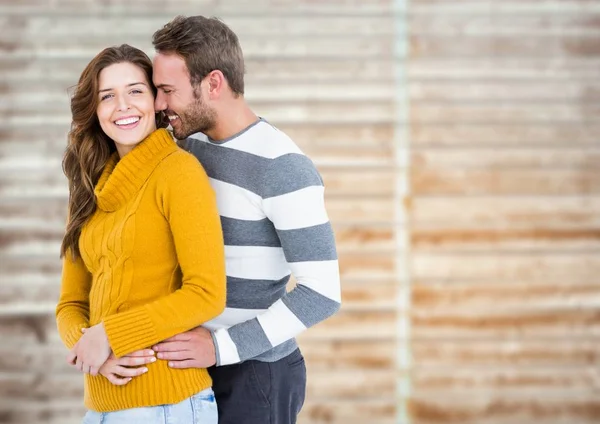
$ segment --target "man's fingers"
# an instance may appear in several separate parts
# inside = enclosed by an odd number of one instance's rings
[[[188,351],[173,351],[171,352],[159,352],[157,355],[158,359],[166,360],[183,361],[181,360],[193,359],[193,355],[192,352]]]
[[[132,378],[128,377],[126,378],[122,378],[112,373],[105,377],[110,381],[108,382],[112,383],[114,385],[124,385],[130,382]]]
[[[187,333],[181,333],[164,340],[163,342],[159,343],[159,345],[169,342],[189,341],[192,337],[191,333],[185,332]]]
[[[177,361],[169,362],[168,365],[171,368],[178,369],[195,368],[197,367],[197,363],[195,360],[191,360],[187,359],[189,360]]]
[[[133,357],[125,356],[117,360],[117,365],[122,366],[130,367],[134,367],[151,363],[156,361],[156,358],[153,356]]]
[[[156,352],[167,352],[184,351],[188,350],[188,345],[186,342],[178,341],[180,342],[174,341],[176,342],[163,342],[157,345],[153,348]]]
[[[148,368],[144,367],[134,368],[128,368],[119,366],[114,368],[113,373],[119,376],[124,377],[134,377],[139,376],[147,372]]]
[[[144,350],[139,350],[131,353],[127,355],[124,355],[124,357],[137,357],[154,356],[155,352],[151,349],[142,349]]]

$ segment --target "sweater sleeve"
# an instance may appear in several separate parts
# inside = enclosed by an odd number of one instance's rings
[[[67,251],[63,259],[63,266],[61,288],[59,301],[56,310],[56,317],[59,334],[66,347],[70,349],[74,346],[82,335],[81,329],[85,327],[89,327],[89,295],[92,278],[80,256],[74,260],[70,251]]]
[[[324,187],[320,175],[310,160],[302,154],[289,154],[275,159],[267,171],[263,183],[263,211],[272,222],[277,232],[288,265],[297,282],[296,287],[255,318],[214,332],[213,337],[218,354],[217,365],[225,365],[245,361],[263,353],[293,338],[306,329],[324,320],[338,311],[341,302],[339,270],[334,235],[324,204]]]
[[[159,194],[162,199],[163,214],[169,223],[178,260],[183,276],[181,288],[172,293],[153,302],[107,317],[103,320],[112,350],[118,357],[152,345],[165,339],[195,327],[219,315],[225,308],[226,284],[223,236],[214,193],[204,170],[194,157],[184,152],[173,154],[177,160],[170,161],[155,172],[160,172]]]

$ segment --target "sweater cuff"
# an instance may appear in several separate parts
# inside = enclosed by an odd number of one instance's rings
[[[121,357],[125,355],[140,349],[147,348],[158,341],[155,327],[149,315],[144,308],[134,310],[120,313],[108,317],[103,320],[106,333],[112,350],[117,357]]]
[[[62,339],[65,345],[68,349],[72,349],[82,336],[83,334],[81,330],[89,327],[88,321],[82,317],[82,315],[77,313],[73,313],[68,315],[60,315],[57,319],[57,325]]]
[[[213,341],[214,342],[217,360],[217,366],[229,365],[241,362],[237,348],[227,329],[219,329],[212,333]]]
[[[82,329],[90,327],[88,326],[90,325],[83,323],[75,326],[69,331],[63,335],[64,342],[68,349],[72,349],[75,345],[80,339],[83,335]]]

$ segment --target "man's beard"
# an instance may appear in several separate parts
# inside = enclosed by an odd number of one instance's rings
[[[179,127],[177,129],[173,127],[173,133],[177,139],[182,140],[193,134],[200,132],[205,134],[215,127],[216,121],[216,115],[215,111],[209,108],[202,100],[202,98],[197,98],[195,102],[189,105],[187,109],[182,113],[178,114],[180,123]]]

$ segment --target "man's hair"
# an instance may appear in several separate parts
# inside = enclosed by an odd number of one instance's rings
[[[242,50],[237,36],[230,28],[217,18],[213,17],[209,18],[202,16],[178,16],[153,34],[153,46],[158,53],[174,53],[183,58],[189,71],[192,85],[196,85],[207,75],[214,70],[222,71],[232,91],[240,96],[244,94],[244,62]]]

